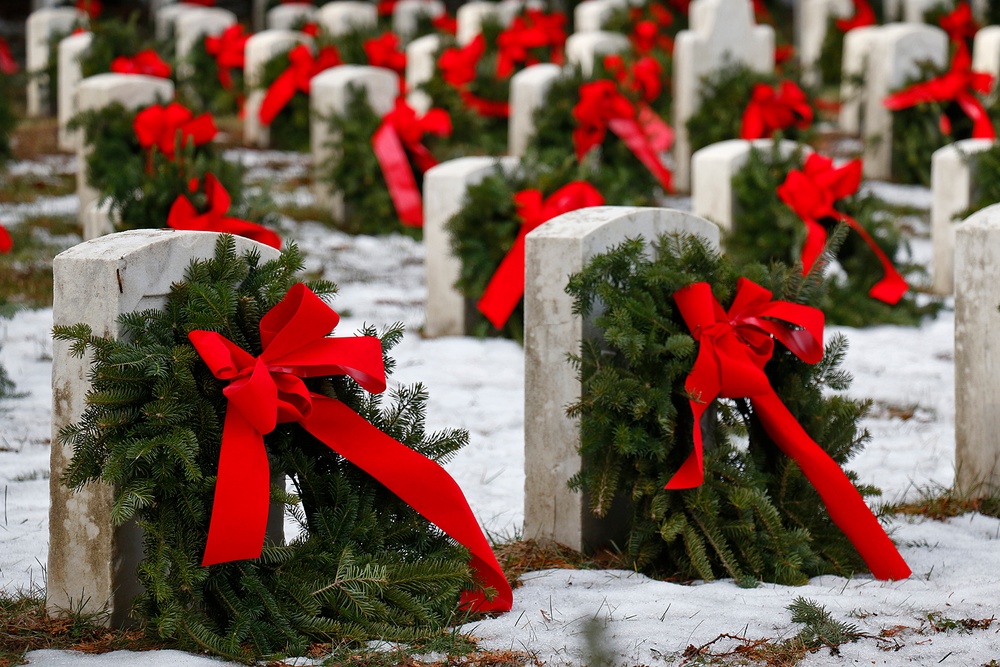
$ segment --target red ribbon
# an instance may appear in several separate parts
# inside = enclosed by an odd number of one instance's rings
[[[498,52],[496,74],[498,78],[505,79],[512,75],[517,68],[537,64],[541,61],[532,51],[543,49],[549,49],[549,61],[559,65],[563,64],[562,50],[566,40],[565,26],[566,16],[559,12],[548,14],[538,9],[527,9],[524,14],[514,18],[510,25],[497,36],[497,44]]]
[[[670,20],[665,23],[652,20],[642,20],[636,23],[630,36],[631,41],[638,55],[647,55],[656,48],[667,53],[673,53],[673,39],[668,35],[660,30],[671,24],[673,19],[667,10],[660,8]]]
[[[174,229],[226,233],[245,237],[279,249],[282,242],[276,233],[258,224],[241,219],[224,216],[231,206],[231,197],[215,176],[210,173],[205,176],[205,195],[208,205],[208,211],[199,214],[196,208],[188,198],[182,194],[174,202],[168,214],[167,226]],[[197,187],[197,181],[192,180],[190,188],[193,192]]]
[[[259,112],[259,118],[262,124],[270,125],[280,112],[293,98],[296,93],[300,92],[309,95],[312,77],[329,68],[343,63],[335,46],[323,46],[315,58],[309,45],[301,44],[291,49],[288,54],[290,65],[271,85],[267,90]]]
[[[965,43],[960,41],[952,59],[952,63],[948,72],[925,82],[915,84],[902,91],[888,95],[883,103],[886,108],[895,111],[930,102],[955,102],[973,122],[972,138],[996,140],[996,134],[990,118],[981,101],[975,96],[975,92],[987,94],[993,85],[993,76],[985,72],[975,72],[971,70],[972,60]],[[940,120],[942,134],[951,134],[951,122],[943,113]]]
[[[376,38],[366,40],[363,44],[363,49],[370,65],[389,69],[404,77],[406,65],[406,53],[400,49],[401,43],[399,37],[390,31]],[[405,86],[405,82],[401,79],[401,86]]]
[[[834,204],[837,200],[855,193],[860,185],[862,174],[862,160],[853,160],[839,168],[834,168],[833,159],[814,153],[807,158],[802,171],[792,169],[777,190],[779,197],[806,223],[807,237],[802,249],[801,258],[804,273],[808,273],[817,259],[822,253],[827,240],[826,228],[818,221],[828,218],[844,222],[859,233],[878,258],[885,274],[868,292],[871,297],[890,304],[896,304],[908,289],[907,283],[864,227],[853,218],[835,209]]]
[[[855,28],[868,26],[876,24],[876,16],[873,9],[867,0],[853,0],[854,12],[854,16],[844,19],[837,19],[835,23],[837,28],[842,32],[846,32]]]
[[[806,95],[794,81],[786,80],[776,89],[761,83],[755,84],[748,104],[743,114],[741,130],[741,138],[747,140],[771,137],[776,131],[794,127],[801,129],[809,128],[813,120],[813,111],[808,102]]]
[[[782,451],[793,459],[822,498],[834,522],[852,542],[877,579],[906,579],[912,573],[851,481],[837,464],[804,430],[784,405],[771,386],[763,367],[772,357],[775,338],[805,363],[817,363],[823,356],[822,342],[823,314],[817,308],[781,301],[773,301],[771,292],[742,277],[738,282],[735,298],[727,313],[715,298],[708,283],[701,282],[686,287],[673,294],[679,311],[699,346],[697,358],[685,382],[694,419],[694,450],[667,485],[667,490],[698,487],[704,479],[700,419],[714,398],[748,398],[764,429]]]
[[[573,181],[555,191],[552,195],[543,199],[542,191],[533,189],[521,191],[514,195],[515,204],[522,223],[514,242],[491,278],[477,304],[478,310],[498,329],[503,327],[524,294],[525,258],[525,236],[544,223],[564,213],[583,208],[603,205],[605,201],[600,192],[589,183],[581,181]]]
[[[214,57],[216,61],[219,81],[226,90],[231,90],[234,86],[231,69],[243,69],[245,65],[245,45],[251,35],[245,33],[242,24],[233,24],[225,29],[219,36],[205,36],[205,46],[206,52]]]
[[[7,254],[13,247],[13,240],[7,229],[2,225],[0,225],[0,254]]]
[[[305,286],[298,283],[260,322],[262,353],[256,358],[216,332],[195,330],[188,337],[215,377],[230,382],[222,391],[228,400],[223,432],[217,483],[203,565],[258,558],[264,541],[269,501],[270,473],[263,436],[273,431],[278,423],[296,422],[331,449],[379,481],[420,514],[470,551],[471,565],[484,586],[495,588],[497,596],[488,601],[482,591],[463,592],[462,605],[474,611],[508,611],[512,604],[512,591],[459,486],[440,465],[389,437],[339,401],[308,390],[302,378],[348,375],[369,392],[380,393],[386,388],[381,342],[373,336],[337,338],[326,337],[339,323],[339,316]]]
[[[580,89],[580,100],[572,111],[576,124],[573,133],[574,146],[578,160],[582,161],[589,150],[603,142],[608,129],[612,130],[650,171],[667,192],[672,192],[672,175],[661,162],[655,145],[657,140],[652,140],[637,118],[636,108],[617,88],[614,82],[606,79],[583,84]],[[650,110],[645,116],[649,119]]]
[[[103,6],[100,0],[77,0],[75,4],[75,8],[83,12],[91,19],[95,19],[99,17],[103,10]]]
[[[953,11],[941,17],[938,24],[948,35],[951,41],[964,44],[967,39],[973,39],[979,27],[973,16],[970,4],[964,0],[957,3]]]
[[[18,72],[18,64],[12,55],[8,42],[2,37],[0,37],[0,73],[12,76]]]
[[[423,206],[420,192],[407,156],[411,157],[419,170],[423,172],[436,165],[437,161],[430,152],[421,142],[424,134],[433,134],[439,136],[449,136],[452,130],[451,120],[447,112],[441,109],[432,109],[422,116],[417,116],[415,110],[408,105],[402,96],[396,100],[394,109],[387,113],[372,138],[372,146],[398,216],[404,225],[414,227],[423,227]]]
[[[171,68],[153,49],[148,49],[131,56],[119,56],[113,59],[111,66],[111,71],[116,73],[131,74],[140,74],[163,78],[169,78],[171,74]]]
[[[142,148],[150,149],[155,146],[169,159],[174,159],[178,140],[181,147],[186,146],[189,141],[195,145],[202,145],[212,140],[216,134],[217,129],[211,114],[205,113],[195,117],[193,112],[177,102],[173,102],[166,106],[152,105],[137,113],[133,122],[133,127]]]
[[[509,117],[509,102],[487,100],[472,93],[469,89],[469,84],[476,79],[478,64],[486,49],[485,37],[480,33],[464,47],[447,47],[437,61],[444,81],[457,90],[464,103],[482,116],[491,117]]]

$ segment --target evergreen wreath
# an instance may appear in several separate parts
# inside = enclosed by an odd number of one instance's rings
[[[801,169],[803,162],[801,150],[783,156],[777,138],[770,152],[753,148],[746,164],[733,177],[735,212],[732,229],[723,240],[728,256],[739,266],[779,261],[792,266],[799,262],[799,252],[807,234],[802,220],[778,197],[777,190],[792,169]],[[817,305],[826,314],[827,323],[858,327],[879,323],[915,325],[925,316],[935,314],[942,304],[935,301],[920,304],[912,290],[893,306],[869,297],[868,290],[881,278],[881,269],[872,252],[856,232],[847,234],[832,257],[843,269],[842,273],[828,275],[824,280],[824,289],[817,297]],[[840,202],[837,207],[855,219],[867,230],[890,259],[897,258],[902,253],[910,257],[909,247],[895,222],[895,213],[873,194],[856,194]],[[895,264],[903,276],[918,273],[923,269],[910,261]]]
[[[700,106],[686,122],[692,152],[712,144],[740,137],[744,110],[752,96],[754,85],[765,84],[771,87],[776,86],[780,80],[775,74],[756,72],[743,63],[730,63],[702,77]],[[785,129],[785,138],[806,142],[811,137],[814,130],[791,128]],[[805,89],[807,98],[812,101],[815,97],[809,89]],[[819,116],[814,104],[810,101],[814,118]]]
[[[629,506],[627,537],[621,548],[634,567],[651,575],[684,579],[730,577],[746,587],[763,581],[803,585],[809,577],[829,573],[848,575],[866,568],[849,541],[832,522],[819,496],[795,464],[779,450],[745,400],[718,400],[715,418],[702,427],[714,435],[714,444],[705,447],[705,483],[691,490],[664,490],[665,484],[691,451],[693,419],[684,382],[694,363],[696,345],[672,300],[676,290],[705,280],[725,308],[734,294],[737,275],[742,274],[775,293],[773,298],[808,304],[818,301],[820,280],[779,264],[739,267],[692,236],[662,236],[656,244],[657,258],[648,258],[642,240],[631,240],[593,259],[583,271],[570,279],[567,291],[575,299],[575,311],[585,316],[594,313],[600,338],[586,341],[577,359],[583,388],[580,401],[569,408],[569,415],[580,419],[582,470],[570,484],[588,495],[591,513],[602,518],[617,498]],[[841,466],[859,452],[870,435],[859,425],[871,403],[843,395],[851,377],[840,368],[848,342],[839,334],[827,343],[825,356],[818,365],[805,364],[779,344],[765,371],[776,394],[809,434]],[[876,487],[854,484],[863,496],[879,495]]]
[[[111,64],[116,57],[123,56],[131,57],[147,49],[155,48],[154,44],[141,34],[138,24],[139,13],[133,13],[127,21],[107,20],[91,21],[90,30],[93,34],[91,45],[80,56],[81,73],[84,78],[111,71]]]
[[[259,218],[267,211],[250,209],[267,208],[265,204],[251,204],[243,195],[243,167],[238,163],[226,161],[208,145],[196,146],[190,143],[177,151],[176,160],[169,160],[159,151],[149,152],[141,147],[132,125],[137,113],[116,102],[105,107],[80,113],[70,122],[70,127],[82,129],[86,144],[91,147],[86,162],[89,184],[100,192],[102,201],[109,200],[119,222],[118,229],[159,228],[165,224],[171,207],[180,194],[190,195],[190,183],[194,178],[199,180],[209,173],[215,174],[234,201],[232,213],[241,217]]]
[[[269,126],[269,145],[272,149],[302,152],[310,152],[310,130],[311,110],[309,96],[297,91],[292,98],[278,113]],[[260,87],[266,91],[291,65],[288,50],[271,58],[264,64]]]
[[[845,33],[837,27],[837,17],[832,15],[827,18],[827,28],[816,64],[824,88],[839,89],[843,75],[843,53]]]
[[[970,165],[970,171],[972,184],[970,205],[968,209],[957,214],[955,219],[964,220],[976,212],[993,204],[1000,202],[1000,144],[994,143],[987,150],[966,155],[965,159]]]
[[[11,138],[18,123],[18,116],[13,109],[13,102],[16,98],[15,87],[19,87],[20,78],[0,72],[0,171],[4,168],[6,163],[12,156]]]
[[[206,51],[204,36],[196,41],[186,57],[189,69],[188,74],[179,90],[179,97],[187,107],[200,112],[204,111],[219,115],[235,115],[241,108],[240,102],[245,95],[245,84],[243,69],[231,69],[232,89],[228,89],[220,83],[216,59]]]
[[[467,552],[385,488],[310,435],[297,423],[281,424],[265,438],[271,470],[292,479],[293,493],[272,485],[271,502],[282,504],[299,525],[301,533],[285,545],[265,544],[261,558],[202,567],[227,400],[222,393],[223,383],[212,375],[186,336],[192,329],[218,331],[254,356],[261,353],[259,321],[299,279],[303,259],[293,245],[277,259],[263,263],[254,251],[238,256],[232,236],[220,236],[213,259],[192,262],[183,281],[173,285],[164,309],[123,314],[121,340],[96,337],[85,324],[55,328],[55,338],[71,341],[74,354],[93,353],[92,385],[81,421],[62,430],[59,440],[75,449],[63,482],[74,489],[99,480],[116,488],[112,518],[119,525],[134,519],[144,531],[144,558],[137,573],[144,590],[133,607],[149,633],[228,658],[250,661],[278,653],[301,655],[315,642],[355,644],[371,640],[409,641],[431,636],[456,619],[460,592],[474,587]],[[395,389],[389,399],[367,393],[346,376],[305,380],[310,390],[341,401],[392,438],[436,461],[445,461],[468,442],[465,430],[424,431],[427,392],[420,384]],[[403,328],[396,323],[379,333],[369,326],[361,334],[381,338],[387,373],[394,365],[386,353],[400,341]],[[309,284],[319,294],[332,295],[336,288],[326,281]]]

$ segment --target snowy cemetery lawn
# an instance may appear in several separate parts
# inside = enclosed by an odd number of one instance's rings
[[[816,578],[801,588],[763,584],[747,590],[731,582],[663,582],[615,567],[614,553],[594,558],[518,541],[523,517],[523,351],[512,341],[452,337],[428,341],[420,337],[425,293],[422,245],[405,236],[350,236],[316,220],[307,182],[308,157],[294,154],[233,149],[226,157],[245,162],[251,178],[295,216],[282,216],[279,232],[304,250],[307,273],[333,280],[341,289],[332,306],[344,316],[343,331],[402,321],[409,333],[397,350],[396,383],[424,382],[429,390],[428,428],[463,427],[471,431],[471,444],[446,466],[465,491],[481,523],[497,543],[498,556],[509,577],[520,580],[511,613],[473,620],[426,647],[374,647],[371,654],[333,654],[337,664],[532,664],[645,664],[797,664],[818,666],[850,663],[995,665],[1000,652],[1000,636],[994,616],[1000,589],[1000,524],[997,499],[968,500],[949,496],[954,475],[953,314],[950,308],[918,328],[840,329],[852,343],[845,366],[856,375],[851,394],[874,399],[872,415],[864,422],[873,439],[850,467],[885,491],[882,501],[898,508],[887,525],[915,575],[904,582],[879,582],[868,576]],[[169,651],[91,657],[82,652],[154,648],[137,633],[100,630],[79,617],[54,622],[42,613],[47,524],[51,346],[47,287],[39,272],[23,290],[12,278],[0,278],[0,295],[28,294],[27,308],[0,322],[0,361],[24,395],[0,401],[0,473],[4,487],[0,565],[0,664],[16,664],[23,650],[35,665],[219,665],[219,661]],[[0,203],[0,218],[39,262],[74,242],[75,197],[62,192],[74,160],[41,156],[12,163],[12,174],[25,174],[23,193],[41,183],[37,198],[20,194]],[[930,261],[926,189],[871,184],[881,196],[925,210],[907,220],[918,261]],[[23,266],[13,255],[0,259],[0,267]],[[806,625],[793,621],[793,603],[800,597],[795,617],[811,620]],[[689,207],[689,200],[675,197],[669,205]],[[73,647],[79,654],[47,650]]]

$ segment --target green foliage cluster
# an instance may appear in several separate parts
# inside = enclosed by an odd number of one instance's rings
[[[845,33],[838,29],[836,23],[838,17],[832,15],[827,18],[827,28],[816,65],[820,74],[823,86],[830,88],[839,87],[842,77],[844,37]]]
[[[71,122],[71,126],[82,129],[86,143],[93,148],[87,156],[86,167],[90,185],[99,191],[102,199],[110,200],[112,208],[120,220],[119,229],[158,228],[165,226],[170,207],[180,194],[191,196],[189,181],[194,178],[202,179],[207,173],[213,173],[230,194],[233,202],[232,215],[252,215],[246,208],[242,188],[244,170],[240,164],[224,160],[212,150],[211,145],[197,146],[189,145],[177,151],[175,160],[169,160],[157,149],[151,154],[140,146],[133,128],[135,111],[127,109],[119,102],[101,108],[80,113]],[[259,217],[260,211],[251,213]]]
[[[14,100],[16,99],[15,86],[19,86],[20,77],[13,76],[0,73],[0,169],[4,168],[5,164],[12,156],[11,137],[17,125],[18,117],[13,107]]]
[[[302,152],[308,152],[310,148],[310,128],[311,112],[309,96],[297,91],[290,101],[282,108],[269,126],[269,146],[274,149]],[[290,67],[289,51],[274,56],[264,64],[260,87],[265,90],[271,86],[280,75]]]
[[[821,282],[782,265],[738,267],[695,236],[662,236],[655,244],[655,258],[647,257],[642,239],[628,241],[591,261],[582,272],[571,277],[567,289],[574,299],[576,313],[593,317],[598,336],[586,341],[576,362],[580,367],[581,399],[568,412],[580,420],[582,470],[570,483],[585,493],[590,511],[598,518],[614,514],[612,507],[620,502],[627,513],[627,533],[619,545],[636,569],[658,576],[710,579],[729,576],[745,587],[761,581],[802,585],[810,577],[826,573],[846,575],[865,569],[860,557],[829,517],[821,499],[797,467],[775,444],[746,400],[717,400],[713,418],[701,421],[705,440],[705,483],[694,489],[665,491],[664,486],[692,450],[692,414],[684,382],[695,361],[696,345],[673,302],[674,292],[699,280],[708,282],[723,308],[732,300],[739,273],[772,291],[775,298],[815,306]],[[871,403],[844,396],[851,377],[840,368],[847,346],[844,336],[830,339],[823,361],[815,365],[804,364],[779,343],[765,370],[777,395],[812,438],[841,466],[860,451],[869,436],[859,425]],[[874,487],[857,486],[864,497],[878,494]]]
[[[179,91],[180,100],[189,108],[197,112],[210,112],[216,115],[235,115],[239,109],[238,101],[245,93],[244,71],[235,68],[230,71],[233,82],[233,90],[227,90],[221,83],[218,76],[218,68],[215,58],[206,51],[204,39],[198,39],[186,57],[190,71]]]
[[[337,227],[351,234],[375,234],[403,233],[418,238],[423,234],[419,228],[404,226],[400,221],[372,145],[372,137],[382,121],[370,105],[365,87],[352,85],[348,86],[348,97],[344,114],[333,113],[328,120],[333,150],[330,157],[320,165],[318,178],[333,190],[342,193],[345,211],[344,219],[336,221]],[[411,164],[418,188],[422,185],[422,174]],[[433,139],[428,137],[424,145],[435,146]]]
[[[893,113],[891,158],[892,176],[897,182],[930,186],[931,159],[933,152],[950,143],[971,137],[973,124],[957,103],[926,102]],[[901,89],[905,89],[914,83],[924,81],[943,74],[946,70],[929,63],[922,63],[920,75],[906,83]],[[987,112],[993,121],[994,129],[1000,129],[1000,98],[991,102],[983,102]],[[943,134],[940,121],[942,114],[947,117],[951,125],[951,134]]]
[[[112,60],[120,56],[133,56],[146,49],[155,47],[141,32],[138,23],[139,13],[133,13],[127,21],[109,20],[91,21],[90,30],[94,35],[90,46],[80,57],[81,72],[83,77],[88,77],[103,73],[110,72]],[[167,59],[160,50],[161,56]]]
[[[776,190],[792,169],[801,169],[803,158],[800,150],[784,156],[776,144],[771,151],[752,150],[746,165],[732,178],[736,211],[732,229],[724,239],[727,255],[740,264],[780,262],[792,265],[797,264],[806,234],[805,225],[792,210],[780,200]],[[918,302],[911,289],[897,305],[891,306],[868,296],[868,291],[882,276],[881,264],[858,233],[849,231],[834,256],[842,270],[824,278],[825,289],[818,303],[829,323],[856,327],[877,324],[917,324],[923,316],[935,314],[940,307],[939,301]],[[895,212],[873,194],[857,194],[837,202],[837,208],[855,219],[868,231],[888,257],[898,260],[902,254],[908,259],[894,263],[903,276],[920,275],[921,267],[909,261],[910,249],[896,222]]]
[[[792,612],[791,618],[792,622],[805,625],[792,640],[805,649],[816,649],[826,647],[834,648],[842,644],[855,642],[863,636],[856,625],[837,621],[825,607],[812,600],[797,595],[787,609]]]
[[[1000,144],[993,143],[987,150],[966,156],[965,159],[971,163],[972,194],[970,208],[957,216],[963,219],[975,212],[993,204],[1000,202]]]
[[[216,477],[226,403],[222,383],[212,375],[186,337],[194,329],[217,331],[254,355],[260,355],[259,321],[298,279],[302,258],[294,246],[266,264],[253,252],[238,257],[232,237],[220,237],[213,259],[192,262],[183,281],[172,286],[165,308],[123,315],[121,340],[99,338],[83,324],[56,328],[56,339],[71,341],[74,354],[93,353],[92,384],[82,420],[62,430],[60,441],[73,446],[75,456],[63,482],[74,489],[101,479],[116,488],[112,517],[117,525],[134,520],[144,531],[144,557],[138,575],[145,590],[135,602],[135,612],[150,633],[229,658],[250,661],[278,653],[302,655],[312,643],[357,644],[375,639],[407,641],[437,634],[456,614],[460,592],[472,586],[467,552],[386,489],[292,422],[281,424],[265,439],[272,474],[292,479],[293,493],[272,485],[271,498],[295,518],[301,533],[287,544],[266,544],[260,559],[201,567]],[[345,376],[305,380],[310,390],[340,400],[385,433],[436,461],[446,460],[468,441],[465,431],[425,432],[426,390],[420,385],[402,387],[386,397],[369,394]],[[378,333],[372,326],[359,333],[380,336],[384,354],[400,341],[402,329],[397,323]],[[334,293],[332,283],[311,283],[318,295]],[[391,373],[393,361],[386,355],[386,370]]]
[[[774,86],[781,80],[776,75],[757,72],[740,63],[731,63],[706,75],[701,82],[700,106],[686,122],[692,152],[711,144],[740,137],[743,114],[755,84]],[[784,131],[787,139],[806,140],[812,130],[800,130],[794,127]],[[807,96],[812,97],[807,89]]]

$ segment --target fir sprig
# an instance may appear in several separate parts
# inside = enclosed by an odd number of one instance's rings
[[[237,255],[232,237],[221,237],[213,259],[192,262],[184,281],[173,286],[165,308],[123,316],[121,340],[96,338],[85,325],[56,328],[55,338],[71,341],[75,353],[93,353],[92,386],[82,420],[62,430],[60,441],[73,446],[74,456],[63,481],[74,489],[98,479],[116,487],[113,519],[118,523],[134,519],[144,532],[144,557],[137,573],[144,590],[134,608],[150,633],[229,658],[251,661],[276,653],[301,655],[314,642],[352,643],[378,639],[409,641],[434,635],[454,617],[461,590],[472,586],[467,552],[374,480],[295,424],[283,424],[265,438],[272,474],[292,481],[292,493],[273,486],[270,500],[287,507],[302,531],[284,544],[266,544],[260,559],[201,567],[217,470],[226,400],[221,387],[189,343],[186,334],[196,328],[219,331],[252,354],[260,354],[259,320],[297,280],[303,259],[293,245],[277,259],[262,264],[258,254]],[[344,402],[368,421],[410,447],[437,460],[445,460],[468,441],[465,431],[425,432],[424,417],[427,395],[421,387],[405,387],[388,396],[366,394],[353,380],[335,377],[307,380],[310,389]],[[380,333],[386,355],[402,334],[395,324]],[[329,282],[310,285],[320,295],[334,291]]]

